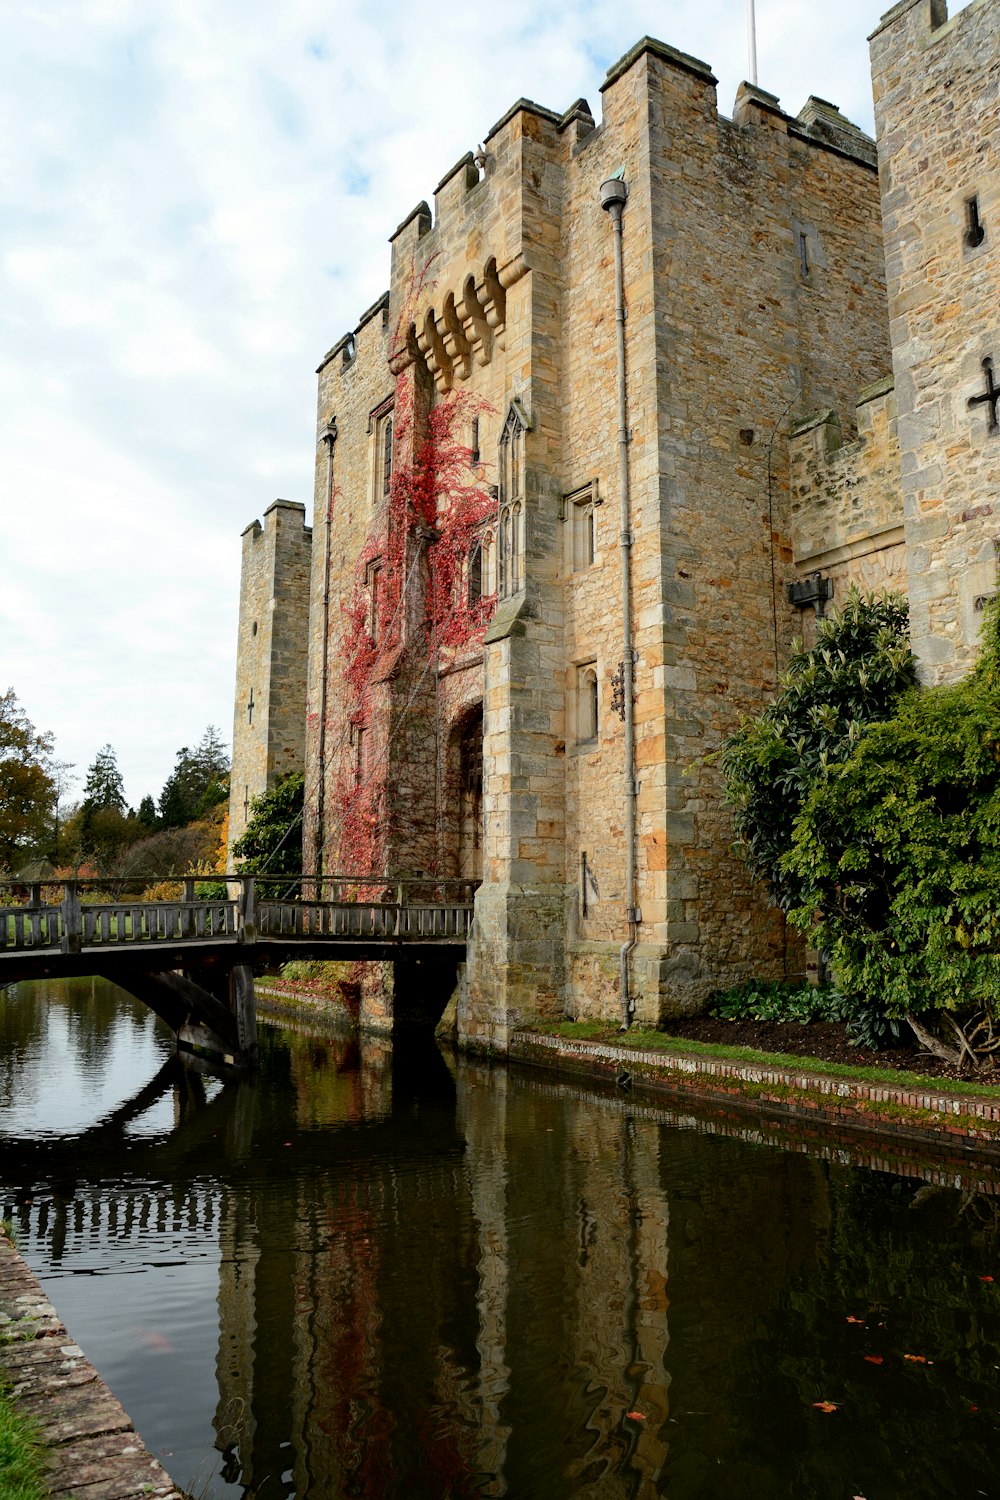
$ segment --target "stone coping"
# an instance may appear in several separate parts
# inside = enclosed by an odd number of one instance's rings
[[[37,1279],[6,1235],[0,1232],[0,1366],[19,1411],[33,1423],[41,1441],[46,1484],[54,1500],[131,1500],[136,1497],[157,1497],[161,1500],[187,1500],[184,1494],[145,1447],[130,1418],[62,1324]]]
[[[747,1107],[812,1120],[824,1118],[839,1125],[941,1143],[959,1151],[1000,1159],[1000,1091],[993,1097],[855,1079],[791,1067],[726,1059],[668,1048],[644,1049],[518,1030],[510,1039],[509,1054],[513,1060],[601,1078],[618,1084],[639,1085],[660,1092]]]

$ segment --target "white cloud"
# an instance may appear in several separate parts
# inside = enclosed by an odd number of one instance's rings
[[[711,63],[720,79],[720,107],[728,113],[745,66],[744,0],[676,0],[672,6],[519,0],[477,11],[451,0],[426,7],[352,0],[243,0],[23,0],[0,19],[0,535],[0,690],[10,682],[39,726],[55,731],[59,753],[83,770],[106,739],[117,748],[131,799],[159,790],[180,745],[195,741],[210,720],[230,732],[241,529],[276,497],[311,497],[315,362],[388,284],[388,233],[521,94],[560,110],[584,93],[597,113],[604,69],[647,30]],[[757,0],[761,81],[796,112],[810,92],[830,98],[870,129],[866,34],[878,22],[879,4],[848,0],[836,8],[794,0]]]

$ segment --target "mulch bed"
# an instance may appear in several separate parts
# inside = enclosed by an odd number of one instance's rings
[[[705,1017],[667,1021],[662,1028],[665,1034],[707,1043],[754,1048],[761,1051],[811,1057],[852,1067],[873,1067],[908,1071],[936,1077],[974,1079],[968,1070],[963,1073],[914,1045],[875,1051],[851,1045],[844,1023],[811,1022],[734,1021]],[[985,1068],[975,1079],[991,1086],[1000,1085],[1000,1068]],[[904,1024],[901,1028],[901,1039],[905,1039],[908,1031]]]

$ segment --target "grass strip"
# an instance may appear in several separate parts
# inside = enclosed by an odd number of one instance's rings
[[[658,1031],[633,1028],[626,1035],[595,1022],[563,1022],[548,1024],[541,1023],[524,1029],[569,1039],[598,1041],[623,1047],[628,1050],[659,1050],[695,1054],[722,1060],[831,1076],[861,1082],[911,1089],[916,1088],[925,1093],[956,1093],[979,1097],[995,1097],[1000,1091],[997,1087],[948,1078],[933,1077],[901,1070],[840,1064],[806,1056],[758,1051],[750,1047],[703,1042],[681,1037],[673,1037]]]
[[[44,1500],[49,1492],[44,1482],[41,1456],[34,1428],[21,1414],[6,1388],[0,1384],[0,1495],[5,1500]]]

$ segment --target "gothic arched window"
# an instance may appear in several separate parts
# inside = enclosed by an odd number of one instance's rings
[[[498,463],[498,501],[497,592],[501,598],[520,592],[524,585],[524,554],[525,536],[524,515],[525,435],[530,425],[519,401],[512,400],[499,440]]]

